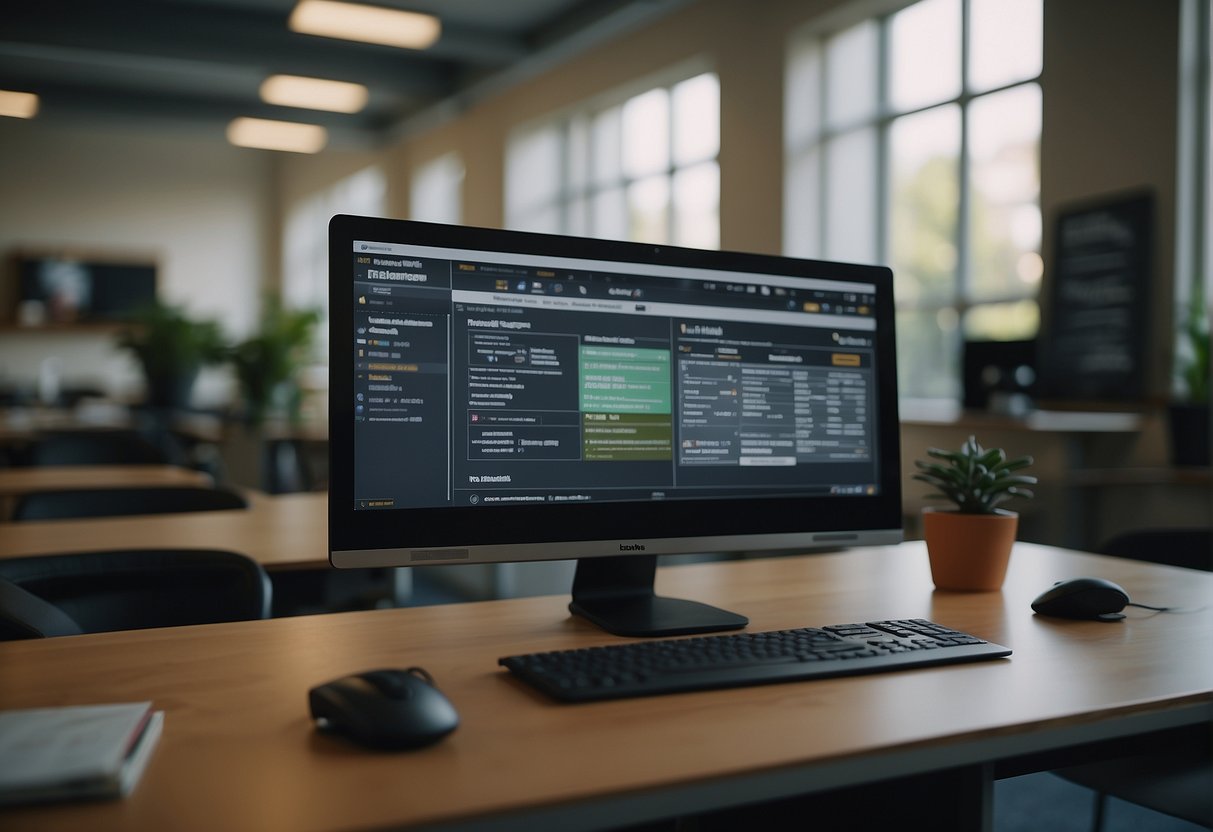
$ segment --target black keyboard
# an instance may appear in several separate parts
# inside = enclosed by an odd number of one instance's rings
[[[557,699],[577,702],[882,672],[907,668],[975,661],[1009,656],[1012,650],[920,618],[682,639],[665,639],[506,657],[498,662],[519,678]]]

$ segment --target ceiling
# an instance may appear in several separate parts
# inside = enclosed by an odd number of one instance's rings
[[[373,143],[438,103],[535,70],[668,12],[687,0],[375,0],[375,4],[435,14],[443,21],[442,37],[430,50],[415,51],[293,33],[286,24],[296,0],[38,0],[6,3],[0,28],[0,89],[35,92],[41,97],[39,119],[64,124],[99,118],[109,121],[155,120],[166,125],[223,129],[234,117],[247,116],[322,124],[330,130],[330,145]],[[269,105],[259,99],[260,82],[276,73],[358,82],[370,88],[368,106],[358,114],[347,115]]]

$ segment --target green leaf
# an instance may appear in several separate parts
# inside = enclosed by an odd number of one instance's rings
[[[984,448],[971,434],[958,451],[928,448],[927,456],[940,462],[914,461],[918,472],[911,474],[912,478],[924,482],[938,490],[931,499],[950,499],[961,513],[984,514],[994,513],[996,506],[1012,498],[1033,498],[1033,492],[1020,486],[1036,484],[1036,477],[1011,474],[1031,465],[1034,461],[1030,455],[1009,459],[1002,448]]]

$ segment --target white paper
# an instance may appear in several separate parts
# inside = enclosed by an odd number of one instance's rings
[[[55,796],[118,794],[130,790],[159,735],[161,716],[145,728],[151,706],[150,702],[17,710],[0,712],[0,802]]]

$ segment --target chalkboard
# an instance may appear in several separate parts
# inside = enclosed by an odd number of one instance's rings
[[[1057,216],[1053,265],[1049,277],[1049,313],[1042,339],[1041,368],[1042,397],[1058,401],[1141,402],[1147,395],[1147,357],[1151,296],[1154,201],[1151,193],[1140,193],[1067,208]]]
[[[136,310],[156,300],[157,266],[154,257],[112,256],[57,251],[53,252],[16,252],[13,257],[16,285],[3,287],[0,292],[4,296],[2,317],[30,326],[79,323],[125,321]]]

